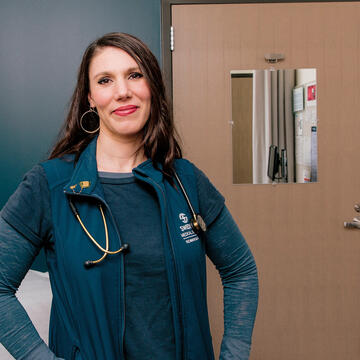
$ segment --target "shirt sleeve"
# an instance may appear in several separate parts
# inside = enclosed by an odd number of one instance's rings
[[[66,359],[56,357],[55,355],[49,348],[45,343],[42,343],[39,345],[30,352],[24,359],[25,360],[64,360]]]
[[[197,187],[199,202],[199,207],[200,213],[206,225],[208,226],[211,224],[221,211],[224,205],[224,198],[207,177],[201,170],[194,166],[194,170],[196,178],[197,183]]]
[[[36,246],[41,246],[45,240],[49,237],[51,230],[50,194],[44,169],[41,165],[36,165],[25,175],[21,183],[5,205],[0,214],[2,218]]]
[[[50,202],[46,180],[39,167],[35,167],[25,177],[23,181],[2,210],[0,220],[0,341],[15,359],[28,360],[36,359],[47,360],[56,359],[38,334],[26,312],[18,300],[15,294],[20,284],[40,250],[44,240],[49,233],[49,214],[46,214],[46,204]],[[43,195],[41,199],[38,194]]]
[[[224,292],[224,334],[221,346],[220,360],[246,360],[249,358],[253,328],[257,311],[258,297],[258,280],[256,264],[249,248],[237,225],[225,205],[220,213],[208,227],[206,234],[206,240],[207,254],[216,267],[220,274]]]
[[[0,341],[15,359],[28,360],[52,360],[57,359],[40,337],[23,307],[17,298],[15,294],[20,284],[40,249],[29,241],[2,218],[0,216]]]

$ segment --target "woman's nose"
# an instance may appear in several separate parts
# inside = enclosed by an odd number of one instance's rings
[[[118,80],[116,84],[116,90],[115,97],[119,99],[121,99],[131,97],[131,95],[132,93],[128,83],[126,80]]]

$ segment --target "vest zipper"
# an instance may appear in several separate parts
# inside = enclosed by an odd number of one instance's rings
[[[122,293],[121,306],[123,311],[122,322],[121,334],[120,353],[123,358],[124,356],[124,344],[125,322],[125,307],[124,274],[124,260],[123,258],[121,272],[120,286],[122,290],[121,293]],[[94,198],[100,201],[106,208],[108,213],[110,214],[111,220],[115,229],[118,240],[120,247],[122,244],[121,239],[115,220],[112,213],[111,212],[109,207],[105,201],[100,196],[96,195],[89,195],[81,193],[70,193],[65,191],[63,192],[67,195],[74,196],[81,196],[85,197]]]

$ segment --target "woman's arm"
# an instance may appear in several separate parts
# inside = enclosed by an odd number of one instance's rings
[[[57,359],[40,337],[24,309],[15,295],[20,284],[30,267],[34,259],[50,235],[51,231],[51,222],[50,195],[44,170],[40,165],[37,165],[27,173],[14,194],[10,198],[0,213],[0,341],[16,359],[37,360],[50,360]]]
[[[200,213],[203,217],[208,227],[205,237],[207,254],[215,265],[220,274],[224,291],[224,334],[221,347],[220,360],[247,360],[249,357],[253,327],[257,310],[258,298],[258,281],[256,264],[250,250],[237,225],[225,205],[224,198],[212,184],[202,171],[194,167],[197,183]]]
[[[29,241],[5,221],[0,216],[0,338],[1,342],[15,359],[30,360],[52,360],[57,359],[40,337],[27,314],[15,295],[20,284],[30,267],[40,248]]]
[[[258,298],[258,281],[256,264],[249,248],[227,208],[224,206],[218,216],[210,225],[206,234],[206,240],[207,254],[214,264],[220,273],[224,291],[224,333],[221,348],[220,360],[247,360],[249,357],[253,327],[257,310]]]

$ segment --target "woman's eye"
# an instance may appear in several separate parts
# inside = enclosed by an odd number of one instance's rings
[[[138,72],[133,72],[135,73],[131,73],[129,77],[131,79],[135,79],[140,78],[144,77],[142,76],[144,75]]]
[[[102,85],[106,84],[110,82],[110,79],[108,78],[103,78],[99,80],[98,83],[98,84]]]

